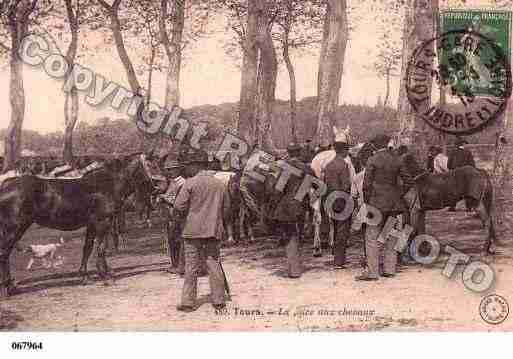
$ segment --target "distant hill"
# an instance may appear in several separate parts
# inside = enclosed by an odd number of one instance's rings
[[[110,153],[122,154],[139,151],[143,148],[150,148],[156,144],[167,147],[168,145],[160,143],[154,139],[150,139],[142,135],[128,119],[119,119],[99,118],[95,124],[79,123],[74,135],[74,154],[89,154],[100,155]],[[339,127],[351,126],[354,135],[357,141],[364,142],[379,133],[394,134],[399,128],[396,110],[379,106],[351,105],[340,105],[334,116]],[[238,103],[226,103],[218,105],[203,105],[184,110],[184,117],[190,119],[193,123],[204,122],[208,124],[208,134],[205,145],[208,149],[213,149],[222,139],[223,132],[234,132],[237,126],[238,112]],[[23,148],[44,156],[49,155],[60,156],[63,143],[63,132],[48,133],[43,135],[31,130],[23,130]],[[316,129],[316,97],[309,97],[298,102],[297,118],[296,128],[298,140],[302,142],[313,137]],[[273,115],[272,134],[274,144],[279,148],[285,148],[291,139],[291,128],[288,102],[278,100],[275,104]],[[472,143],[494,143],[497,126],[493,125],[476,135],[466,137]],[[440,140],[452,145],[455,136],[442,136]],[[5,136],[5,130],[0,130],[0,140]]]

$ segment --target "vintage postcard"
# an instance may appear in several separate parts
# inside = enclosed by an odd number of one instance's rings
[[[511,53],[512,1],[376,0],[4,0],[0,6],[0,103],[5,112],[0,121],[0,331],[9,334],[27,332],[425,332],[512,332],[513,291],[513,125]],[[44,340],[10,340],[8,352],[43,351]]]

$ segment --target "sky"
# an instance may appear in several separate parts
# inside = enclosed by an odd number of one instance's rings
[[[222,45],[228,36],[224,28],[224,19],[217,18],[213,20],[213,34],[200,40],[189,52],[182,71],[181,86],[181,107],[186,109],[194,106],[238,101],[240,90],[240,71],[233,59],[226,55]],[[365,3],[353,1],[357,5],[349,18],[354,25],[346,50],[340,100],[341,104],[360,104],[375,105],[379,96],[384,97],[385,89],[385,80],[379,78],[369,69],[377,54],[376,48],[381,31],[372,16],[371,0]],[[43,133],[63,130],[64,126],[62,81],[53,80],[40,68],[32,68],[25,66],[24,73],[26,100],[25,129],[36,130]],[[78,62],[111,80],[128,87],[124,70],[119,60],[113,43],[103,44],[104,38],[94,34],[85,34],[88,44],[99,50],[81,56]],[[316,87],[318,63],[318,53],[292,55],[296,71],[298,99],[316,95]],[[0,106],[6,110],[0,121],[0,128],[6,128],[10,117],[9,92],[9,73],[5,58],[0,68]],[[119,113],[107,107],[94,108],[81,101],[79,120],[93,123],[99,118],[107,116],[114,118],[126,117],[125,113]],[[276,94],[277,99],[287,100],[289,91],[288,76],[283,65],[278,74]],[[156,101],[162,104],[164,96],[165,74],[156,72],[153,91]],[[391,88],[391,105],[396,105],[399,87],[399,78],[393,78]],[[140,55],[140,49],[134,47],[128,39],[127,49],[135,63]],[[400,34],[391,30],[390,35],[398,38]],[[141,73],[141,83],[145,83],[144,77]]]

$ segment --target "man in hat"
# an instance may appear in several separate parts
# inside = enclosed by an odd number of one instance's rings
[[[322,139],[317,148],[316,147],[315,155],[316,155],[321,152],[330,150],[331,148],[331,143],[326,139]]]
[[[182,237],[184,241],[185,263],[185,276],[181,302],[176,308],[181,311],[190,312],[196,310],[197,286],[197,280],[202,264],[206,264],[210,284],[212,303],[215,309],[219,310],[225,308],[225,279],[219,259],[220,255],[220,244],[223,234],[223,222],[222,218],[223,208],[230,200],[223,182],[215,178],[212,171],[204,170],[208,165],[208,156],[205,152],[188,153],[188,162],[184,171],[186,179],[175,201],[175,209],[184,219],[182,228]]]
[[[378,280],[380,275],[379,268],[379,262],[381,247],[378,237],[389,216],[396,216],[402,213],[406,210],[404,202],[402,198],[402,192],[398,181],[401,173],[401,163],[397,156],[387,148],[390,137],[383,135],[379,135],[373,142],[377,150],[367,161],[363,186],[363,190],[364,202],[380,211],[382,218],[381,222],[377,225],[368,225],[366,229],[365,238],[365,242],[367,266],[367,272],[355,278],[356,280],[369,281]],[[396,238],[388,236],[384,245],[384,268],[382,276],[387,277],[395,277],[397,261],[397,253],[395,250]]]
[[[286,246],[287,266],[288,278],[299,278],[302,272],[300,241],[299,225],[303,225],[306,212],[308,208],[308,199],[306,196],[303,201],[299,202],[295,197],[305,175],[313,173],[308,166],[303,163],[301,159],[301,146],[295,143],[291,143],[287,148],[288,157],[287,164],[301,171],[301,176],[291,175],[285,187],[282,192],[276,191],[272,201],[269,205],[268,218],[281,234]]]
[[[177,161],[171,160],[164,163],[164,173],[169,182],[168,187],[164,194],[160,195],[159,197],[168,207],[167,236],[167,244],[168,254],[170,257],[171,265],[167,272],[173,273],[184,274],[185,270],[184,249],[183,243],[180,239],[181,228],[180,227],[181,222],[174,210],[175,201],[185,181],[185,177],[182,177],[183,165]]]
[[[335,157],[325,167],[323,173],[324,181],[328,188],[328,194],[334,191],[340,191],[348,194],[347,198],[350,198],[349,194],[351,193],[352,183],[352,177],[347,159],[349,147],[346,136],[335,139],[334,148],[336,153]],[[350,234],[351,220],[350,214],[346,219],[338,219],[333,216],[329,218],[333,231],[333,243],[334,265],[334,269],[343,269],[346,262],[346,245]],[[348,204],[343,198],[338,198],[331,207],[335,213],[342,213]]]
[[[456,148],[450,152],[447,165],[448,169],[450,170],[465,166],[469,166],[476,167],[474,159],[472,153],[464,146],[469,143],[463,138],[458,138],[455,142]],[[452,212],[456,211],[456,207],[452,207],[448,210]]]
[[[475,162],[472,153],[465,147],[468,143],[464,138],[458,138],[455,143],[456,147],[449,155],[448,164],[448,169],[454,169],[465,166],[470,166],[475,167]]]
[[[312,141],[311,139],[307,139],[305,143],[302,150],[302,154],[301,156],[304,163],[310,163],[314,157],[316,153],[315,154],[315,150],[313,147]]]

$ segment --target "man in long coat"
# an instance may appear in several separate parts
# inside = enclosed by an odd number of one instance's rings
[[[458,138],[455,143],[456,149],[452,150],[449,154],[448,162],[447,164],[449,171],[460,167],[469,166],[476,167],[474,159],[472,153],[464,146],[469,143],[463,138]],[[453,212],[456,211],[456,207],[450,207],[449,211]],[[470,209],[466,206],[468,211]],[[464,204],[467,204],[466,200]]]
[[[366,229],[365,240],[367,263],[367,271],[355,279],[367,281],[379,279],[379,262],[381,247],[378,237],[389,216],[396,216],[402,213],[406,210],[404,202],[402,198],[402,192],[399,180],[401,169],[401,163],[398,157],[386,147],[389,141],[389,137],[384,135],[379,135],[374,142],[377,150],[374,155],[369,158],[367,162],[363,187],[364,197],[364,202],[380,211],[382,215],[382,221],[377,225],[368,225]],[[396,239],[388,236],[384,245],[384,270],[382,276],[387,277],[395,277],[397,261],[397,253],[395,250]]]
[[[196,310],[197,288],[197,280],[202,264],[206,264],[210,284],[212,303],[215,309],[219,310],[225,307],[225,279],[219,259],[220,255],[220,245],[223,235],[223,206],[230,200],[224,184],[214,177],[214,172],[205,170],[208,165],[208,157],[206,153],[190,154],[185,172],[186,180],[175,202],[175,211],[181,214],[184,219],[182,234],[184,240],[185,262],[185,276],[182,294],[181,304],[177,306],[178,310],[188,312]]]
[[[288,146],[287,150],[289,158],[286,160],[288,165],[292,166],[301,171],[302,175],[300,177],[291,175],[285,187],[282,192],[277,191],[271,199],[268,210],[268,218],[277,228],[286,242],[287,270],[289,278],[300,278],[302,271],[299,226],[303,226],[304,220],[308,206],[308,199],[307,197],[301,202],[295,199],[297,193],[306,174],[314,175],[311,169],[301,161],[301,147],[297,144],[293,143]]]

